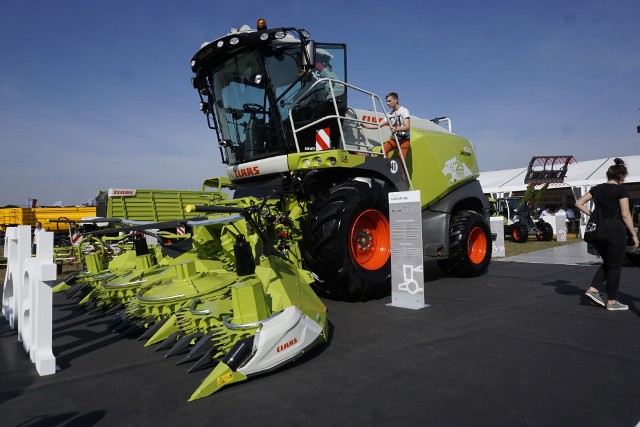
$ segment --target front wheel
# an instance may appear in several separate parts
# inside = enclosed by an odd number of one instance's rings
[[[363,301],[388,295],[390,291],[390,227],[388,219],[388,204],[387,195],[391,187],[373,179],[370,186],[367,182],[352,180],[334,186],[324,192],[309,207],[309,213],[302,225],[303,238],[301,242],[301,247],[307,267],[319,277],[315,286],[333,298],[355,301]]]
[[[513,240],[517,243],[526,243],[528,240],[528,228],[523,222],[517,222],[512,225],[511,232],[511,236]]]
[[[472,277],[482,275],[486,270],[490,262],[492,253],[492,243],[490,227],[484,217],[480,214],[474,211],[462,211],[453,217],[450,228],[450,235],[449,258],[448,262],[441,265],[446,267],[448,275],[459,277]]]
[[[544,241],[550,241],[553,239],[553,235],[554,233],[553,228],[551,224],[545,222],[544,229]]]

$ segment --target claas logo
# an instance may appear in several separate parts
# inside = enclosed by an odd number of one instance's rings
[[[237,178],[241,178],[253,176],[261,174],[260,173],[259,168],[258,166],[254,166],[252,167],[248,167],[239,169],[234,171],[234,173]]]
[[[293,346],[293,345],[297,344],[297,338],[295,338],[277,347],[277,348],[276,352],[278,353],[288,348]]]

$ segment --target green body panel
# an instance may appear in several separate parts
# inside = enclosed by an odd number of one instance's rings
[[[232,323],[237,325],[257,322],[268,318],[271,314],[265,298],[264,290],[261,281],[254,276],[240,278],[231,288],[233,305],[233,314]]]
[[[96,274],[100,273],[103,269],[103,264],[99,254],[95,253],[94,254],[90,254],[85,257],[86,266],[88,272],[92,274]]]
[[[220,362],[214,369],[214,371],[209,375],[192,395],[189,399],[189,401],[197,400],[197,399],[208,396],[222,388],[224,386],[248,379],[247,377],[241,373],[231,369],[224,363]]]
[[[414,190],[421,190],[421,203],[423,208],[430,205],[459,186],[479,176],[479,169],[473,147],[469,141],[453,134],[411,128],[411,142],[406,161]]]
[[[272,312],[278,312],[290,306],[295,305],[299,307],[305,315],[314,320],[325,328],[325,340],[328,326],[326,319],[327,309],[311,287],[314,280],[309,271],[297,267],[278,258],[271,257],[256,267],[256,274],[262,282],[266,290],[266,296]]]
[[[200,205],[209,202],[220,202],[227,199],[227,194],[217,191],[156,190],[136,189],[134,196],[106,196],[106,206],[99,204],[97,212],[99,216],[145,221],[152,221],[156,222],[195,217],[197,214],[190,214],[185,211],[186,205]],[[99,191],[99,200],[101,195],[107,191]]]
[[[179,332],[179,328],[177,323],[177,319],[175,315],[171,315],[167,320],[161,327],[144,345],[146,347],[156,344],[162,341],[173,334]]]
[[[326,150],[324,151],[318,151],[288,154],[287,158],[288,166],[290,171],[299,171],[321,169],[344,167],[356,167],[365,163],[366,157],[359,155],[355,155],[343,150]]]

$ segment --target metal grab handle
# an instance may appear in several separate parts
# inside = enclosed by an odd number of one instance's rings
[[[189,312],[195,315],[207,315],[211,313],[211,311],[207,309],[205,310],[197,310],[196,311],[195,306],[202,301],[198,298],[194,298],[189,308]]]
[[[178,300],[185,297],[187,295],[183,293],[178,295],[166,296],[168,297],[148,298],[144,297],[140,294],[143,292],[140,292],[136,295],[139,300],[146,302],[158,302],[162,301],[163,302],[165,301]]]
[[[260,326],[261,324],[270,320],[276,317],[282,313],[282,311],[279,311],[266,318],[255,322],[243,324],[237,324],[231,323],[228,319],[232,316],[225,316],[223,319],[223,323],[227,328],[232,329],[244,329],[256,327]]]
[[[140,280],[128,282],[120,284],[116,284],[106,283],[102,285],[106,288],[112,288],[125,287],[131,285],[147,282],[147,279],[142,279],[144,280]]]

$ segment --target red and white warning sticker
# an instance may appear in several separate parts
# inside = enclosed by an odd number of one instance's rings
[[[316,151],[329,150],[331,142],[330,139],[330,128],[325,128],[316,130]]]

